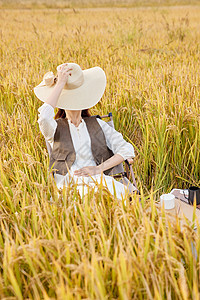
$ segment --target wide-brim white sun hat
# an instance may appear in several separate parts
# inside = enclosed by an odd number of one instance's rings
[[[70,110],[81,110],[90,108],[99,102],[104,93],[106,85],[106,76],[104,71],[99,67],[94,67],[89,69],[83,70],[81,68],[78,64],[72,63],[67,63],[67,67],[73,69],[69,72],[72,74],[68,78],[67,84],[64,86],[58,99],[56,107],[63,109]],[[56,77],[51,70],[44,75],[41,83],[34,88],[34,92],[38,99],[44,102],[46,102],[51,94],[55,86]]]

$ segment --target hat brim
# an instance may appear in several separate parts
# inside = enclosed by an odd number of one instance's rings
[[[106,76],[104,71],[99,67],[94,67],[89,69],[83,70],[84,82],[80,87],[73,89],[67,89],[63,88],[59,97],[56,107],[69,110],[81,110],[89,108],[97,104],[103,95],[105,90],[106,84]],[[53,89],[56,85],[50,86],[46,86],[44,80],[38,85],[34,88],[34,92],[38,99],[44,102],[46,102],[51,94]]]

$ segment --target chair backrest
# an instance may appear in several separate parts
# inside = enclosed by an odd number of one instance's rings
[[[110,175],[114,175],[126,172],[124,170],[123,164],[121,162],[119,165],[115,166],[109,174]],[[109,122],[108,120],[107,123],[108,125],[114,128],[114,124],[113,120],[112,113],[110,113],[107,115],[100,116],[98,115],[97,117],[102,119],[105,118],[110,118]],[[52,150],[50,143],[45,139],[47,149],[49,156],[50,157]]]

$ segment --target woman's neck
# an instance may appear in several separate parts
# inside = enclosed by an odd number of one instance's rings
[[[81,112],[83,111],[79,110],[75,111],[71,110],[65,110],[67,119],[68,119],[72,122],[70,123],[73,123],[77,128],[78,126],[81,122],[82,121]]]

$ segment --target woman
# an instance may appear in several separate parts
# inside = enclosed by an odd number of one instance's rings
[[[104,92],[106,85],[106,77],[104,72],[101,68],[97,67],[92,68],[82,71],[79,65],[72,63],[65,63],[57,67],[57,76],[54,76],[53,72],[49,72],[44,75],[43,80],[39,85],[34,88],[35,95],[45,103],[39,108],[39,117],[38,121],[40,129],[45,138],[51,146],[52,150],[50,158],[50,168],[54,169],[54,177],[58,188],[63,188],[72,178],[78,185],[78,189],[81,196],[85,195],[88,190],[87,186],[95,186],[95,182],[100,183],[102,178],[104,184],[114,196],[115,192],[117,197],[120,200],[128,191],[125,185],[113,179],[109,174],[113,167],[123,162],[123,160],[134,157],[134,149],[132,145],[124,140],[121,134],[102,120],[91,116],[88,109],[96,104],[101,98]],[[54,108],[59,108],[57,115],[54,115]]]

